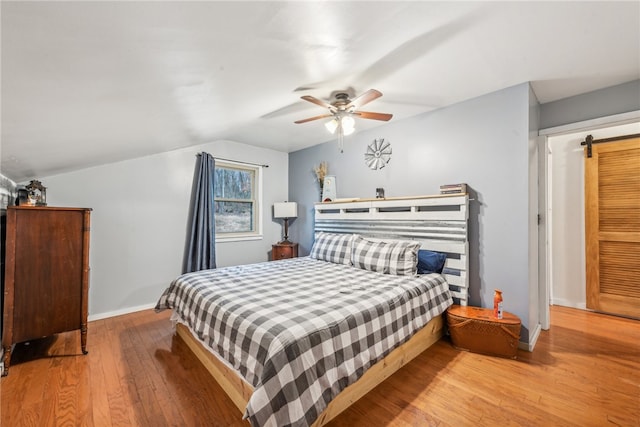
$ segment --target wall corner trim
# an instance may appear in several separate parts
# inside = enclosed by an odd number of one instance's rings
[[[525,351],[532,352],[537,342],[537,340],[541,332],[542,328],[540,323],[537,323],[533,332],[533,333],[529,335],[530,341],[528,342],[529,343],[520,341],[518,345],[518,348]]]

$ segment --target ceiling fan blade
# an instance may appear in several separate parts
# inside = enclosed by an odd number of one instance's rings
[[[370,119],[384,121],[389,121],[393,116],[392,114],[384,113],[358,111],[351,113],[363,119]]]
[[[333,114],[322,114],[324,115],[315,116],[310,118],[298,120],[293,123],[299,124],[304,123],[311,121],[320,119],[324,118],[333,117]]]
[[[332,105],[325,102],[319,99],[309,95],[301,96],[301,100],[302,99],[328,109],[333,112],[337,109]]]
[[[374,89],[370,89],[359,96],[345,106],[345,109],[354,108],[356,109],[382,96],[382,93]]]
[[[267,113],[259,117],[262,119],[269,119],[276,118],[287,115],[296,114],[301,115],[315,107],[308,104],[302,103],[296,100],[294,103],[285,106]]]

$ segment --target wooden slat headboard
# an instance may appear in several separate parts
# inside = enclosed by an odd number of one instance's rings
[[[452,195],[424,196],[405,198],[354,200],[323,203],[315,204],[315,232],[350,233],[358,234],[371,238],[390,240],[396,239],[420,241],[421,248],[446,253],[447,257],[444,274],[448,282],[456,303],[467,306],[469,281],[468,274],[468,195]]]

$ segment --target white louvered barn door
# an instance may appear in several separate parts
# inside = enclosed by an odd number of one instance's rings
[[[587,158],[585,149],[585,206],[587,286],[587,308],[612,314],[640,318],[640,137],[621,141],[593,145],[593,158]]]

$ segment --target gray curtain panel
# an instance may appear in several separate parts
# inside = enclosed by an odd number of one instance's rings
[[[214,193],[215,159],[210,154],[203,152],[198,154],[197,158],[191,197],[185,252],[183,262],[183,273],[216,268],[215,253]]]

